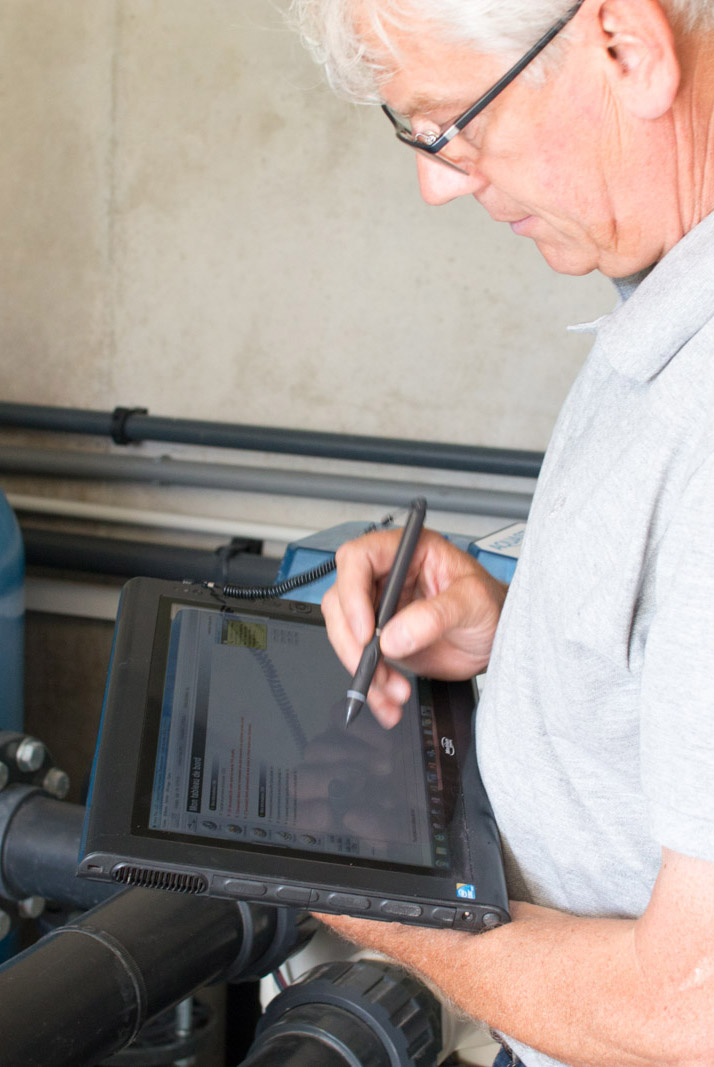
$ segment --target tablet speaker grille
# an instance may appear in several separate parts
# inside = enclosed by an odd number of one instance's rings
[[[113,880],[122,884],[147,888],[156,888],[186,894],[199,894],[207,891],[207,880],[203,875],[192,873],[168,871],[164,870],[140,867],[127,864],[122,864],[112,868],[111,875]]]

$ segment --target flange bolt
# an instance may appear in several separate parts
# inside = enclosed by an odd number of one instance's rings
[[[18,767],[21,771],[33,773],[40,768],[45,757],[45,745],[40,741],[31,737],[25,737],[18,746],[15,758]]]
[[[36,919],[42,914],[45,908],[45,898],[38,896],[32,896],[18,902],[18,912],[21,917],[28,919]]]
[[[57,767],[53,767],[48,770],[43,779],[42,788],[49,794],[59,800],[63,800],[67,797],[70,787],[70,779],[66,772]]]

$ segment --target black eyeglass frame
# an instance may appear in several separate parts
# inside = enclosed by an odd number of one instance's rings
[[[416,150],[437,158],[438,161],[463,173],[462,168],[438,154],[528,66],[572,19],[585,1],[578,0],[487,92],[457,118],[445,132],[440,135],[429,133],[415,134],[401,123],[399,119],[386,104],[382,104],[382,109],[394,127],[396,136],[401,142]]]

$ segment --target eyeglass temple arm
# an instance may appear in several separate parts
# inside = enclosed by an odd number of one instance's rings
[[[460,132],[465,126],[515,79],[567,24],[574,16],[582,5],[585,0],[578,0],[546,34],[536,42],[528,52],[485,94],[448,129],[442,135],[440,140],[445,142],[450,140]]]

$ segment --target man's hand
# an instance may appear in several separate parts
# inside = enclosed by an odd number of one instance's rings
[[[466,679],[482,671],[487,664],[507,587],[490,576],[474,559],[432,531],[423,531],[407,575],[398,611],[384,627],[380,641],[383,656],[416,673],[444,679]],[[375,532],[341,546],[337,553],[337,579],[321,603],[331,641],[346,668],[354,673],[365,646],[374,633],[376,606],[395,555],[401,530]],[[370,708],[385,728],[396,724],[409,694],[409,683],[392,664],[381,660],[368,696]]]

